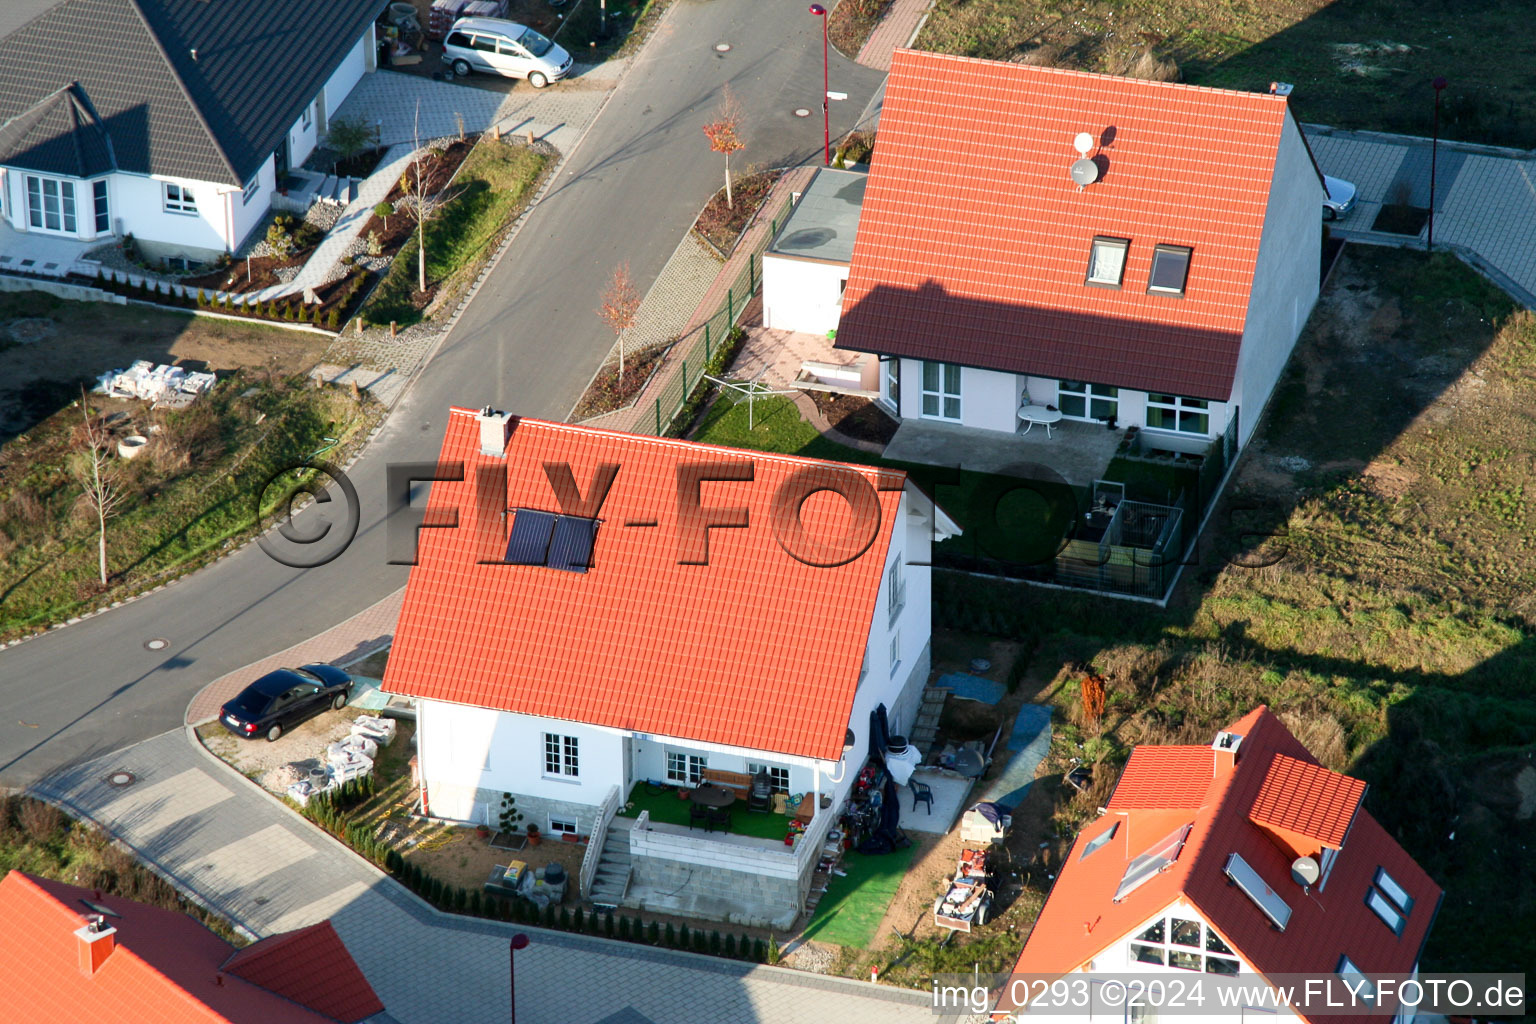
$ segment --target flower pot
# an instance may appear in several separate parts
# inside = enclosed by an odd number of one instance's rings
[[[137,456],[147,443],[148,439],[142,435],[134,434],[122,438],[118,443],[118,454],[124,459],[131,459]]]

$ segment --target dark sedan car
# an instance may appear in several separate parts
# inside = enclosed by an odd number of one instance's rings
[[[297,669],[279,669],[259,678],[220,709],[220,720],[230,732],[247,739],[263,734],[269,742],[278,739],[283,732],[328,709],[342,709],[350,698],[352,678],[343,670],[324,664],[310,664]]]

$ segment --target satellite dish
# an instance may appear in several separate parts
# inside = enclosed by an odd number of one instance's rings
[[[1073,162],[1070,169],[1071,178],[1080,188],[1098,181],[1099,171],[1097,164],[1093,161],[1085,158],[1081,158]]]
[[[1291,870],[1293,879],[1305,888],[1316,884],[1320,878],[1321,872],[1318,862],[1311,857],[1304,856],[1292,861]]]
[[[1093,147],[1094,141],[1093,136],[1087,132],[1080,132],[1075,136],[1073,144],[1075,149],[1082,155],[1086,156]]]

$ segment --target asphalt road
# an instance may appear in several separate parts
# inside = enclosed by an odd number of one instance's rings
[[[448,407],[493,405],[522,415],[563,419],[613,341],[594,313],[602,287],[615,264],[627,259],[641,290],[648,289],[704,200],[722,183],[723,159],[710,151],[702,131],[728,82],[745,108],[747,145],[735,166],[797,164],[816,157],[821,146],[821,24],[800,0],[678,0],[454,330],[392,413],[387,426],[348,475],[358,494],[361,521],[355,539],[329,563],[300,571],[280,564],[254,545],[156,594],[0,653],[0,786],[22,787],[52,769],[123,747],[180,725],[187,702],[205,683],[332,627],[406,583],[407,566],[387,564],[386,464],[435,459]],[[834,135],[851,127],[883,76],[845,61],[832,53],[832,89],[850,97],[833,105]],[[340,491],[335,502],[300,516],[298,526],[313,529],[340,507]],[[144,647],[154,637],[169,641],[160,651]],[[814,111],[809,118],[795,118],[796,107]]]

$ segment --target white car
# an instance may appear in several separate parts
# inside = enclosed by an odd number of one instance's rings
[[[572,58],[565,50],[540,33],[517,22],[490,18],[461,18],[454,22],[444,42],[443,62],[450,65],[457,76],[466,76],[473,70],[525,79],[537,89],[566,76],[572,67]]]
[[[1323,178],[1326,194],[1323,204],[1323,217],[1327,220],[1334,220],[1346,215],[1353,209],[1357,196],[1356,186],[1348,181],[1330,176],[1324,174]]]

